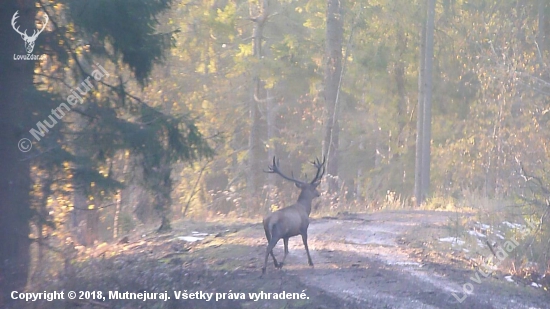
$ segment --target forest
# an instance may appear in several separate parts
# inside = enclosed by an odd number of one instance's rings
[[[550,56],[550,3],[544,0],[182,0],[6,0],[0,3],[0,202],[0,308],[508,308],[506,302],[518,302],[517,308],[548,308],[550,281],[550,175]],[[268,264],[266,276],[259,278],[266,253],[262,218],[301,199],[306,186],[313,186],[314,196],[308,201],[309,231],[309,268],[300,236],[292,238],[289,260],[280,272]],[[72,290],[93,293],[77,300],[45,300],[47,292]],[[135,301],[120,295],[147,292],[171,295],[172,300]],[[214,298],[210,301],[194,299],[177,300],[185,290]],[[383,286],[389,298],[365,291]],[[409,275],[400,283],[392,279],[405,271]],[[273,250],[278,259],[283,253],[282,243]]]

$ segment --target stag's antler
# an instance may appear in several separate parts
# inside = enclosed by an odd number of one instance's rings
[[[311,184],[313,184],[320,181],[325,172],[325,168],[324,166],[326,161],[326,157],[324,155],[323,158],[323,162],[320,162],[320,161],[317,157],[316,160],[311,162],[317,169],[317,171],[316,175],[312,181],[311,180]],[[322,169],[322,173],[321,171]]]
[[[302,184],[306,184],[302,181],[298,180],[293,177],[293,172],[292,175],[291,173],[292,177],[287,176],[282,173],[279,168],[279,161],[274,155],[273,159],[273,163],[272,165],[268,165],[268,171],[264,170],[264,172],[269,173],[275,173],[288,180],[297,183]]]
[[[285,179],[301,184],[306,184],[306,182],[295,179],[291,171],[291,177],[285,175],[280,171],[279,166],[279,161],[274,155],[273,160],[273,164],[268,166],[268,170],[263,172],[270,173],[275,173],[279,175]],[[315,161],[311,162],[314,167],[318,169],[314,178],[309,184],[318,184],[325,172],[325,168],[324,166],[326,161],[326,157],[323,157],[322,163],[317,157]]]

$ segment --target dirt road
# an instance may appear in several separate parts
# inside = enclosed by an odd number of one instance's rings
[[[543,290],[507,282],[494,273],[487,278],[475,274],[477,270],[469,268],[459,259],[448,256],[430,254],[421,243],[433,239],[438,230],[444,229],[451,214],[444,212],[422,211],[385,212],[369,215],[353,215],[336,218],[326,218],[313,221],[309,229],[309,246],[315,266],[311,270],[307,265],[307,258],[299,236],[289,242],[290,253],[282,273],[294,274],[305,286],[317,288],[343,300],[352,302],[361,308],[500,308],[550,308],[550,295]],[[270,264],[267,280],[275,280],[281,276]],[[276,249],[276,255],[281,257],[283,249],[281,244]],[[471,293],[465,295],[464,289]]]
[[[290,253],[282,270],[275,269],[273,263],[269,262],[266,276],[260,277],[266,245],[263,228],[259,220],[230,222],[226,217],[214,222],[183,221],[175,223],[173,232],[159,235],[153,231],[133,235],[128,243],[97,247],[96,258],[85,263],[64,280],[57,289],[90,290],[164,291],[172,298],[166,301],[121,300],[106,302],[111,308],[226,309],[279,308],[326,309],[342,308],[379,309],[455,308],[478,309],[492,308],[535,309],[550,308],[550,294],[542,288],[530,286],[532,282],[508,282],[502,273],[495,271],[486,277],[480,276],[473,261],[483,253],[461,247],[440,240],[452,236],[452,219],[458,217],[456,213],[429,211],[392,211],[376,213],[312,219],[309,229],[309,247],[315,267],[310,268],[300,237],[294,237],[289,241]],[[59,308],[59,303],[43,302],[32,308]],[[283,254],[282,241],[275,249],[276,257],[281,258]],[[288,300],[288,295],[308,296]],[[194,297],[183,298],[182,292]],[[467,235],[475,231],[461,230]],[[87,308],[97,308],[91,302]]]

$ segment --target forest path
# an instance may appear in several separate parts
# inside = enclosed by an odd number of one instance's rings
[[[131,264],[137,259],[153,260],[156,267],[149,272],[166,276],[176,289],[212,293],[238,293],[239,298],[221,298],[215,301],[195,299],[171,301],[169,308],[221,309],[250,308],[278,309],[282,308],[325,309],[341,308],[360,309],[506,309],[550,309],[550,293],[539,287],[531,287],[532,282],[514,277],[515,282],[508,282],[499,270],[485,276],[478,271],[479,265],[493,256],[485,244],[489,240],[502,248],[504,239],[493,239],[501,231],[495,230],[482,235],[475,226],[486,227],[469,214],[443,211],[401,210],[363,214],[340,214],[336,217],[312,218],[308,231],[310,252],[315,266],[309,267],[301,237],[292,237],[289,242],[289,254],[282,269],[275,269],[270,258],[266,274],[261,276],[266,247],[266,241],[261,220],[232,220],[221,216],[210,222],[188,220],[175,222],[173,232],[159,235],[153,232],[146,236],[136,236],[136,241],[123,245],[114,245],[112,249]],[[281,298],[280,293],[305,293],[306,298],[298,299]],[[274,253],[279,260],[283,257],[283,241],[274,248]],[[459,239],[459,244],[444,242],[450,239]],[[162,285],[166,280],[157,281],[155,276],[152,281]],[[507,258],[503,263],[510,266],[511,258]],[[262,294],[262,298],[251,297]]]
[[[492,275],[486,278],[476,273],[476,269],[470,268],[459,258],[455,258],[453,253],[445,254],[431,252],[425,248],[424,243],[438,240],[441,230],[446,228],[454,213],[433,211],[393,211],[364,215],[350,215],[337,218],[325,218],[313,221],[309,228],[309,247],[315,265],[313,269],[307,265],[307,258],[300,237],[293,238],[289,243],[290,252],[282,272],[293,273],[307,286],[318,288],[347,301],[351,300],[365,308],[494,308],[550,308],[550,297],[546,292],[527,286],[521,286],[507,282]],[[271,262],[268,268],[272,278],[278,276]],[[281,257],[283,249],[281,243],[276,247],[275,255]],[[466,289],[471,290],[471,294],[464,294],[463,287],[466,283]]]

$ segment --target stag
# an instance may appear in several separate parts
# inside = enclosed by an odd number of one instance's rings
[[[18,13],[18,11],[16,11],[12,18],[11,23],[12,26],[15,31],[19,34],[20,34],[25,43],[25,47],[28,54],[32,53],[33,50],[35,45],[35,41],[40,33],[42,33],[46,26],[49,20],[48,15],[44,15],[45,19],[45,21],[42,27],[39,31],[35,30],[33,31],[33,35],[29,36],[27,35],[26,30],[22,33],[19,29],[19,26],[16,27],[16,19],[19,18]]]
[[[312,181],[308,183],[296,179],[285,175],[279,170],[279,162],[273,156],[273,164],[268,166],[268,170],[263,172],[277,174],[287,180],[294,182],[297,187],[301,189],[301,192],[296,203],[292,205],[272,213],[263,220],[264,229],[268,243],[264,263],[262,270],[262,275],[266,273],[266,268],[269,255],[272,256],[275,268],[282,268],[288,253],[288,241],[290,237],[301,235],[308,259],[308,264],[313,267],[313,263],[309,252],[307,240],[307,231],[309,224],[309,217],[313,199],[320,196],[317,188],[325,171],[325,157],[321,163],[319,159],[311,162],[317,169],[316,175]],[[273,249],[281,238],[284,242],[284,256],[282,262],[278,263],[273,253]]]

